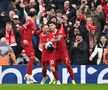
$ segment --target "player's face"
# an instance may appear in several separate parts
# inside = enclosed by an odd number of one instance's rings
[[[42,30],[44,32],[48,32],[49,30],[49,29],[48,25],[45,25]]]
[[[53,31],[56,27],[53,23],[48,25],[50,26],[49,27],[50,31]]]

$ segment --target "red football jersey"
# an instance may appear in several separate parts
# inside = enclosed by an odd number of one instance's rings
[[[62,35],[62,37],[60,41],[58,43],[57,41],[55,52],[55,57],[56,65],[58,65],[59,64],[61,60],[65,63],[63,64],[68,64],[66,63],[70,64],[70,59],[68,53],[68,52],[65,41],[63,35],[62,31],[61,30],[57,30],[56,34],[55,32],[54,34],[56,39],[59,35]]]
[[[55,50],[51,51],[48,51],[45,47],[46,43],[50,41],[51,39],[55,37],[52,33],[48,33],[47,35],[43,35],[43,33],[41,33],[40,36],[40,41],[42,44],[42,59],[41,57],[42,61],[41,59],[42,62],[52,60],[56,59],[55,58]],[[54,48],[56,48],[56,44],[54,43],[53,42]]]
[[[25,24],[21,27],[20,32],[20,34],[23,42],[24,39],[28,41],[29,42],[33,41],[32,40],[32,38],[34,34],[36,27],[35,28],[35,23],[30,19],[28,19]]]
[[[63,54],[68,53],[65,41],[63,36],[63,32],[62,31],[58,29],[56,33],[54,33],[56,39],[59,35],[62,35],[62,39],[58,42],[57,41],[57,45],[56,50],[58,54]]]

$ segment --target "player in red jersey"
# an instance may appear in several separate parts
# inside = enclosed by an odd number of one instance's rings
[[[33,47],[32,38],[34,34],[36,27],[35,29],[35,24],[33,20],[33,18],[35,19],[35,17],[32,18],[27,19],[26,23],[20,28],[21,42],[21,44],[26,53],[26,54],[29,58],[29,62],[28,62],[26,74],[24,78],[28,81],[31,81],[31,83],[34,82],[31,78],[30,80],[32,73],[32,67],[35,60],[35,52]]]
[[[37,17],[35,8],[31,8],[29,11],[29,17],[25,9],[24,7],[24,14],[26,21],[27,22],[23,25],[22,26],[19,31],[21,36],[21,44],[26,53],[26,54],[29,58],[29,60],[26,71],[26,76],[25,74],[24,79],[28,81],[28,83],[32,83],[36,82],[34,78],[32,76],[32,67],[34,63],[35,59],[35,53],[32,41],[32,39],[36,30],[36,26],[34,25],[36,25],[36,21],[38,17]],[[40,4],[41,6],[41,0],[38,0],[38,1]]]
[[[64,39],[62,30],[57,30],[56,28],[56,24],[52,22],[50,22],[49,25],[50,31],[55,35],[55,39],[52,39],[52,42],[57,42],[56,53],[56,61],[57,63],[61,61],[63,61],[64,64],[67,68],[70,74],[70,76],[72,80],[72,84],[76,84],[74,78],[73,69],[72,69],[70,60],[66,46],[65,41]],[[54,80],[53,80],[49,83],[52,84]]]
[[[53,74],[55,79],[56,79],[57,84],[60,84],[60,79],[59,81],[58,73],[55,68],[55,51],[56,45],[54,41],[54,43],[50,42],[55,36],[51,33],[47,31],[49,31],[48,25],[43,25],[42,28],[42,33],[40,35],[40,39],[39,48],[42,48],[42,55],[41,59],[42,65],[42,70],[43,78],[41,82],[41,84],[45,84],[45,80],[46,81],[48,77],[46,73],[46,68],[49,64],[51,70]],[[50,47],[49,45],[50,43]]]

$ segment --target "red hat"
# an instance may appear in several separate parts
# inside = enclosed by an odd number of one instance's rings
[[[92,26],[91,25],[90,30],[95,30],[96,32],[97,28],[96,26]]]

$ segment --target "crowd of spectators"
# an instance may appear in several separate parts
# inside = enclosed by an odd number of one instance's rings
[[[39,15],[40,19],[36,22],[36,31],[40,31],[43,24],[47,24],[51,22],[52,22],[56,23],[57,29],[62,29],[64,34],[65,41],[68,50],[72,65],[95,65],[93,64],[101,65],[106,64],[107,66],[108,58],[108,0],[41,0],[42,2],[42,7],[40,8],[39,0],[0,0],[0,39],[4,37],[8,41],[8,45],[12,48],[16,57],[16,63],[19,64],[27,64],[28,61],[23,49],[20,43],[21,39],[19,31],[21,27],[25,22],[26,20],[25,21],[24,8],[28,15],[36,14],[34,15]],[[41,60],[41,52],[38,47],[39,41],[39,34],[35,34],[33,38],[33,44],[36,54],[36,64],[39,64],[39,60]],[[31,9],[33,13],[30,12]],[[41,11],[41,14],[38,12]]]

